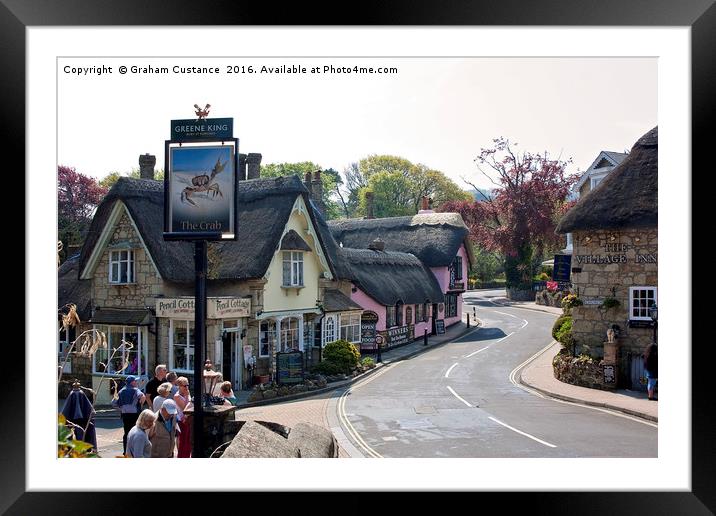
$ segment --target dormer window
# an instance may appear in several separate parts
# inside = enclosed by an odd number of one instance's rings
[[[303,286],[303,252],[297,251],[283,251],[283,280],[282,285],[285,287],[299,287]]]
[[[109,283],[114,284],[129,284],[135,282],[135,259],[134,250],[115,250],[109,251]]]

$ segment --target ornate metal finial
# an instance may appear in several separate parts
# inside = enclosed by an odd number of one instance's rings
[[[195,113],[198,117],[198,121],[204,119],[208,116],[211,105],[210,104],[206,104],[205,108],[201,109],[197,104],[194,104],[194,108],[196,109]]]

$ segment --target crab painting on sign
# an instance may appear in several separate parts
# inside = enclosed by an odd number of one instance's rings
[[[219,235],[234,235],[235,190],[235,156],[236,148],[232,141],[228,144],[169,145],[167,153],[168,163],[168,233],[197,234],[213,233]]]

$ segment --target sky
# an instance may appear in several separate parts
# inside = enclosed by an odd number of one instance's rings
[[[169,138],[170,120],[195,118],[193,105],[211,104],[210,117],[232,117],[241,153],[260,152],[264,163],[311,161],[323,167],[342,171],[351,163],[371,154],[394,154],[441,171],[467,190],[463,177],[481,187],[491,187],[491,182],[477,171],[474,161],[481,148],[490,146],[494,138],[505,137],[522,149],[572,160],[568,172],[585,171],[601,150],[623,152],[657,123],[657,60],[653,58],[245,58],[240,61],[217,58],[101,58],[59,58],[58,163],[99,179],[112,171],[128,172],[137,166],[140,152],[157,156],[157,168],[164,168],[164,141]],[[102,65],[117,67],[122,64],[144,67],[219,67],[222,74],[127,74],[79,75],[63,72],[65,66],[76,67]],[[311,67],[335,66],[396,67],[397,74],[312,74]],[[259,72],[261,67],[302,66],[308,70],[303,74],[249,73],[225,73],[229,63]]]

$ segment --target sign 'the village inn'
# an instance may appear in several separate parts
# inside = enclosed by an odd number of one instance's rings
[[[616,254],[596,255],[575,255],[577,265],[588,264],[600,264],[623,263],[627,263],[628,259],[626,253],[629,249],[629,245],[622,243],[608,243],[604,245],[604,253],[614,253]],[[642,254],[636,253],[634,259],[634,263],[657,263],[657,254]]]

